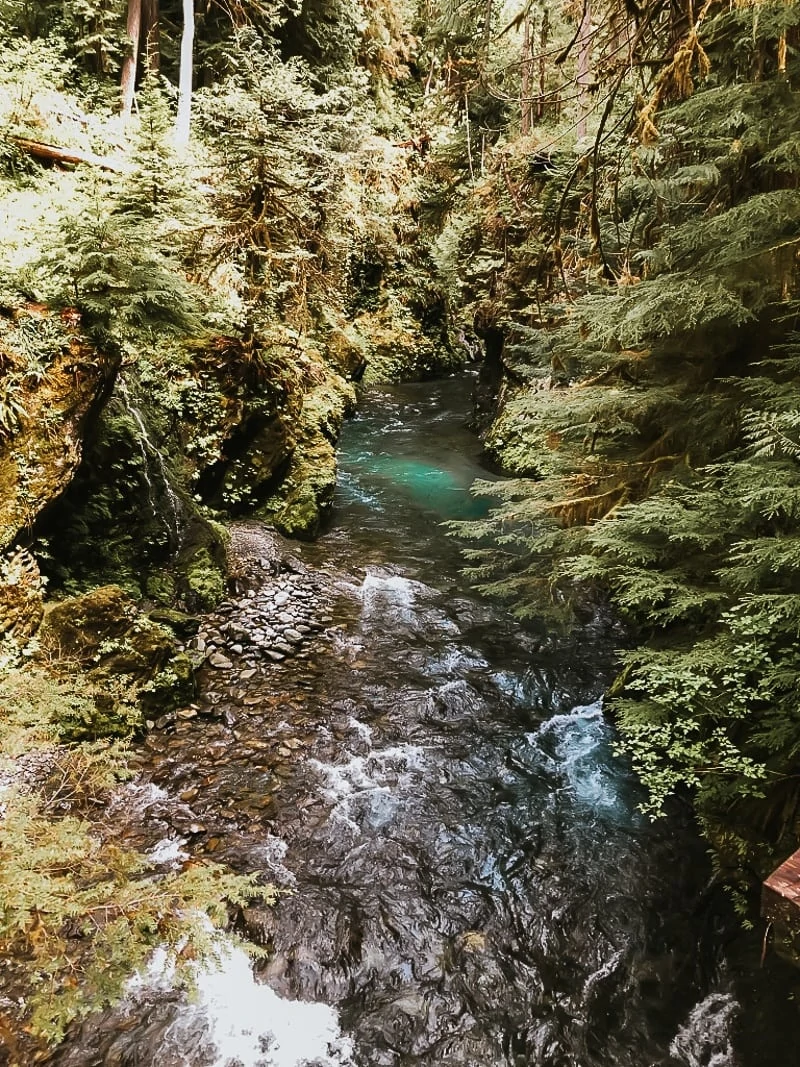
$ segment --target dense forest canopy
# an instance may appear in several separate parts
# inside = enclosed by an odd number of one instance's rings
[[[798,844],[800,821],[800,585],[800,394],[798,4],[668,0],[433,0],[419,4],[386,0],[48,0],[0,0],[0,371],[3,699],[19,708],[0,727],[4,747],[18,755],[46,742],[67,755],[59,771],[87,812],[123,764],[114,742],[106,765],[91,745],[141,729],[159,702],[186,699],[192,667],[170,652],[163,624],[138,618],[139,604],[190,613],[210,608],[225,590],[223,521],[253,511],[292,535],[314,537],[333,501],[336,435],[355,398],[353,381],[432,377],[481,354],[478,418],[489,454],[509,475],[486,519],[459,526],[474,581],[521,613],[562,625],[608,598],[627,627],[627,650],[607,704],[657,814],[674,792],[692,796],[724,872],[745,886]],[[119,899],[76,992],[65,927],[109,907],[102,893],[139,870],[136,857],[102,858],[102,846],[45,791],[19,801],[2,826],[4,907],[0,940],[50,977],[28,1002],[34,1033],[57,1041],[72,1020],[118,993],[128,965],[159,939],[187,936],[178,918],[187,900],[242,899],[255,888],[215,870],[161,887],[141,910]],[[112,580],[121,587],[111,599],[161,658],[120,660],[117,632],[87,649],[84,632],[63,662],[44,585],[87,612],[89,591]],[[39,933],[43,923],[57,936],[59,963]],[[107,695],[115,670],[131,684]],[[69,858],[66,872],[53,866],[54,851]]]

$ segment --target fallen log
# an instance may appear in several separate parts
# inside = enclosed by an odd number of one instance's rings
[[[130,168],[127,163],[105,156],[70,148],[65,148],[14,135],[6,135],[7,139],[21,150],[39,159],[59,163],[75,165],[84,164],[119,173],[127,172]]]

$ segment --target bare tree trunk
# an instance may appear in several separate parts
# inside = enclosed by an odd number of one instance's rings
[[[591,103],[589,88],[591,81],[590,69],[591,61],[591,0],[584,0],[584,5],[578,40],[578,70],[577,74],[578,96],[578,119],[576,127],[576,135],[578,142],[587,136],[587,118]]]
[[[546,5],[543,9],[539,43],[539,99],[537,105],[537,115],[540,119],[544,118],[546,107],[545,95],[546,91],[546,57],[549,34],[549,11]]]
[[[194,17],[194,0],[183,0],[183,32],[181,41],[178,108],[175,131],[175,143],[179,146],[184,146],[188,144],[190,134],[192,86],[193,76],[193,49],[195,22]]]
[[[121,74],[121,113],[124,119],[130,119],[134,95],[141,28],[142,0],[128,0],[128,7],[126,29],[126,33],[131,42],[131,52],[124,58]]]
[[[521,62],[521,134],[526,137],[531,133],[533,116],[532,99],[532,70],[533,62],[531,52],[531,35],[530,16],[526,13],[523,20],[523,36]]]

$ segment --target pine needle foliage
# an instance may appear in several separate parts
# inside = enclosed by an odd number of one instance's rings
[[[133,972],[143,969],[157,947],[172,953],[177,965],[177,980],[192,985],[193,957],[212,960],[220,954],[223,944],[222,931],[228,922],[228,904],[243,905],[256,896],[272,902],[276,894],[253,878],[234,875],[215,864],[198,863],[160,877],[151,873],[141,857],[103,840],[85,820],[69,816],[56,820],[41,811],[35,799],[17,794],[5,798],[6,809],[0,828],[0,946],[4,954],[18,961],[15,977],[24,990],[27,1024],[33,1034],[51,1044],[60,1043],[69,1024],[118,1000]]]
[[[652,129],[621,122],[599,143],[590,166],[532,177],[513,154],[487,181],[486,203],[507,221],[493,231],[506,246],[501,258],[493,250],[492,229],[453,231],[464,267],[452,270],[479,317],[503,333],[501,408],[486,438],[488,450],[518,477],[490,489],[498,501],[485,519],[461,526],[470,572],[480,587],[506,597],[523,616],[552,612],[563,619],[597,590],[605,590],[635,636],[609,700],[623,746],[650,792],[649,813],[658,814],[676,789],[693,793],[708,833],[762,873],[769,859],[757,842],[763,837],[784,850],[800,838],[800,781],[796,776],[800,723],[794,695],[800,682],[800,417],[797,253],[800,246],[799,59],[784,43],[800,26],[799,4],[766,4],[721,11],[708,5],[696,39],[692,86],[650,93]],[[517,227],[521,202],[531,231],[544,237],[538,262],[526,263]],[[471,287],[471,270],[494,261],[491,287]],[[731,833],[745,807],[750,821]],[[525,194],[537,189],[541,193],[532,209]]]

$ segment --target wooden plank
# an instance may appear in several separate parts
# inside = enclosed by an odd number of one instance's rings
[[[792,855],[765,880],[762,887],[761,912],[763,917],[771,921],[800,923],[800,849]]]

